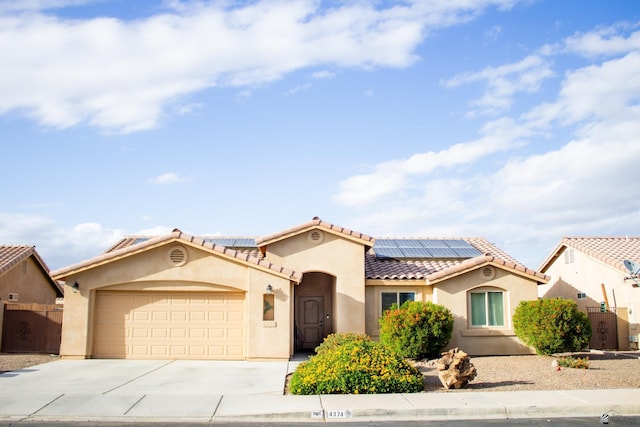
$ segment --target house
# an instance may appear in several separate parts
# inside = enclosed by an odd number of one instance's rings
[[[33,246],[21,245],[0,245],[0,302],[55,304],[57,299],[63,296],[63,288],[50,276],[48,267]]]
[[[540,297],[560,297],[575,300],[580,309],[588,313],[593,320],[592,325],[594,339],[601,341],[612,339],[614,344],[600,344],[592,341],[592,347],[600,347],[625,349],[638,349],[639,329],[640,316],[635,313],[640,307],[640,289],[637,275],[632,275],[624,264],[625,259],[640,262],[640,237],[564,237],[561,241],[540,266],[539,271],[549,276],[550,281],[538,287]],[[607,327],[598,313],[610,312],[615,322]]]
[[[59,283],[53,280],[49,273],[49,269],[34,247],[26,245],[0,245],[0,342],[4,336],[3,327],[5,316],[5,311],[7,304],[36,304],[51,305],[56,303],[56,299],[63,297],[63,288]]]
[[[514,336],[510,317],[519,301],[537,299],[537,285],[548,281],[546,276],[525,267],[484,239],[378,239],[315,218],[311,221],[274,234],[257,238],[200,238],[175,230],[166,236],[126,238],[100,256],[53,272],[54,278],[66,281],[66,292],[61,355],[70,358],[189,358],[214,359],[287,359],[297,351],[312,350],[330,333],[355,332],[378,337],[378,320],[382,311],[394,304],[408,300],[431,301],[448,307],[455,317],[455,330],[449,346],[458,346],[471,354],[516,354],[534,352]]]

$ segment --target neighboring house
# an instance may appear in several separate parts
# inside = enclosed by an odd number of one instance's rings
[[[5,304],[36,304],[51,305],[56,303],[56,299],[63,296],[63,287],[51,278],[48,268],[33,246],[19,245],[0,245],[0,349],[5,347],[1,342],[5,335],[3,330],[5,317]]]
[[[55,304],[57,298],[63,296],[63,289],[49,274],[48,268],[33,246],[19,245],[0,245],[0,302],[36,303],[41,304]]]
[[[455,329],[449,347],[459,347],[473,355],[533,353],[513,333],[511,316],[519,301],[537,299],[537,284],[546,283],[547,277],[523,266],[484,239],[377,239],[315,218],[309,222],[262,238],[197,238],[177,230],[166,236],[126,238],[101,256],[53,272],[54,278],[67,281],[61,354],[65,357],[88,358],[286,359],[299,350],[313,350],[329,333],[354,332],[378,336],[378,319],[384,309],[407,300],[431,301],[449,307],[455,318]]]
[[[552,279],[546,284],[539,286],[539,297],[559,297],[575,300],[580,309],[593,316],[602,311],[611,311],[617,315],[617,322],[608,332],[613,334],[617,328],[617,347],[624,350],[638,348],[639,328],[640,317],[636,312],[640,307],[640,291],[638,278],[632,276],[624,264],[624,260],[640,261],[640,237],[565,237],[540,266],[539,271],[547,274]],[[596,324],[592,324],[595,335],[607,332]]]

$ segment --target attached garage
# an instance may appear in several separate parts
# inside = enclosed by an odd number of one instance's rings
[[[157,359],[244,359],[246,354],[245,344],[246,336],[245,293],[207,292],[97,291],[95,305],[93,358]]]

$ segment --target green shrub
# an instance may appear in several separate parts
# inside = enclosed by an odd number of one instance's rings
[[[557,298],[544,298],[533,301],[521,301],[514,312],[513,319],[514,330],[517,336],[525,343],[535,348],[537,353],[547,355],[562,352],[571,352],[578,351],[588,345],[591,337],[591,326],[586,313],[579,311],[576,302],[567,299]]]
[[[421,302],[407,301],[401,306],[393,305],[390,309],[385,311],[379,321],[380,327],[380,341],[393,349],[403,357],[418,359],[429,357],[437,357],[450,339],[452,334],[454,321],[452,314],[446,307],[428,302]]]
[[[290,393],[295,394],[307,395],[324,394],[362,394],[385,393],[410,393],[424,391],[423,376],[419,371],[391,349],[380,343],[373,341],[365,336],[354,334],[348,334],[344,336],[338,335],[328,337],[328,344],[320,349],[318,353],[307,361],[300,364],[292,376],[289,385]]]
[[[332,334],[326,337],[321,344],[317,347],[315,349],[316,354],[320,354],[328,351],[333,350],[342,345],[347,343],[352,344],[357,344],[366,341],[370,341],[370,339],[367,335],[363,334],[351,333],[343,333],[339,334]]]
[[[589,360],[587,357],[581,358],[579,357],[575,358],[570,356],[566,357],[558,358],[557,361],[559,366],[568,368],[585,369],[589,369]]]

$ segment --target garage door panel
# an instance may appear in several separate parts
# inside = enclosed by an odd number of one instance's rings
[[[185,294],[150,292],[103,291],[97,293],[96,306],[96,317],[94,327],[94,357],[103,358],[186,358],[209,359],[243,359],[245,353],[244,294],[209,293]]]

